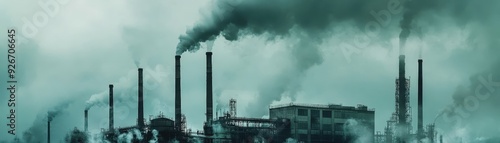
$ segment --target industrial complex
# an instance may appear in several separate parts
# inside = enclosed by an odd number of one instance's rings
[[[389,119],[384,131],[375,131],[375,110],[360,104],[356,106],[344,106],[340,104],[315,104],[293,103],[269,106],[269,119],[241,117],[236,115],[236,100],[232,99],[229,102],[229,111],[213,114],[212,63],[212,52],[206,52],[206,119],[202,131],[194,132],[186,128],[186,119],[181,109],[181,55],[175,55],[175,118],[171,119],[161,115],[146,120],[144,116],[143,99],[148,97],[143,95],[143,68],[138,68],[138,83],[137,124],[126,127],[115,128],[114,123],[113,85],[109,84],[109,128],[102,130],[102,139],[111,142],[119,142],[119,135],[129,132],[136,132],[142,138],[134,137],[133,142],[148,142],[152,140],[160,143],[167,142],[201,142],[209,143],[252,142],[281,143],[289,141],[309,143],[347,143],[356,141],[360,136],[357,130],[353,130],[353,126],[365,130],[363,142],[386,143],[402,143],[418,139],[426,138],[433,142],[436,135],[432,123],[425,130],[422,121],[422,59],[418,59],[418,119],[417,132],[414,133],[411,124],[411,109],[409,101],[409,79],[405,77],[405,55],[399,55],[399,76],[395,81],[395,111]],[[88,134],[88,108],[84,112],[85,121],[84,129]],[[50,125],[48,130],[50,143]]]

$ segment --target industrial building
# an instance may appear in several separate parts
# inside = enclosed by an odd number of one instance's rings
[[[181,142],[188,142],[192,139],[201,140],[206,143],[219,142],[253,142],[258,139],[263,142],[278,143],[285,142],[289,137],[301,142],[311,143],[320,142],[332,142],[339,143],[352,142],[360,136],[350,130],[350,121],[355,121],[357,126],[367,130],[368,140],[362,142],[391,143],[404,143],[415,139],[430,138],[433,142],[435,138],[434,124],[429,125],[425,132],[422,121],[422,78],[422,58],[418,62],[419,70],[418,83],[418,107],[419,111],[417,132],[413,133],[411,124],[411,109],[409,101],[409,79],[405,75],[405,55],[399,55],[399,76],[395,81],[396,86],[395,95],[395,111],[387,122],[384,132],[374,132],[375,125],[374,121],[375,111],[364,105],[352,106],[345,106],[334,104],[321,105],[317,104],[303,104],[293,103],[270,106],[268,119],[241,117],[236,117],[236,100],[229,100],[230,111],[219,115],[217,111],[215,119],[213,113],[212,64],[212,52],[206,52],[207,71],[206,88],[206,119],[202,131],[193,132],[186,127],[186,119],[181,109],[181,55],[175,55],[175,114],[173,120],[160,115],[147,121],[144,117],[143,99],[148,97],[143,95],[143,73],[142,68],[138,68],[138,103],[137,124],[126,127],[114,128],[113,97],[113,85],[109,84],[109,129],[103,129],[103,139],[112,142],[118,142],[118,135],[129,132],[138,132],[142,133],[143,140],[137,140],[133,142],[146,142],[153,138],[153,131],[157,132],[157,142],[169,142],[175,140]],[[85,117],[84,130],[88,130],[88,112],[87,108],[84,112]]]
[[[220,117],[213,118],[212,79],[212,75],[211,60],[212,52],[207,52],[207,80],[206,121],[202,131],[193,132],[186,127],[186,118],[181,111],[181,87],[180,60],[181,56],[175,55],[175,116],[174,120],[167,118],[161,114],[148,120],[144,119],[144,104],[143,102],[145,97],[143,93],[143,68],[138,68],[138,101],[137,124],[125,127],[120,127],[116,128],[114,125],[114,113],[113,84],[109,84],[109,128],[102,129],[102,139],[111,142],[120,142],[119,137],[121,134],[133,133],[134,137],[131,141],[135,143],[148,142],[154,138],[158,143],[163,143],[175,141],[182,142],[191,142],[194,140],[201,140],[206,143],[219,142],[224,143],[239,142],[243,143],[248,142],[253,142],[257,140],[268,143],[281,143],[290,137],[290,127],[291,123],[289,119],[284,118],[274,119],[267,119],[240,117],[236,117],[236,100],[230,100],[231,112],[221,113]],[[89,109],[84,109],[84,129],[88,134],[88,119]],[[140,134],[142,139],[138,139],[137,134]]]
[[[358,105],[357,107],[351,106],[345,106],[333,104],[328,105],[306,104],[291,103],[281,105],[271,106],[269,110],[269,115],[271,119],[276,118],[288,118],[291,122],[291,137],[300,141],[308,143],[323,142],[323,143],[334,142],[338,143],[345,142],[351,142],[355,136],[349,134],[347,129],[345,127],[347,120],[352,119],[356,120],[360,126],[366,127],[371,137],[371,142],[373,142],[374,130],[374,119],[375,113],[374,109],[368,109],[368,107],[363,105]]]

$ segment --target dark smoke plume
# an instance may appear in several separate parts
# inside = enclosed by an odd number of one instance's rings
[[[436,6],[438,6],[440,2],[439,2],[435,0],[402,0],[404,4],[404,11],[402,19],[400,22],[401,31],[399,35],[400,43],[400,54],[404,54],[404,47],[406,44],[407,39],[409,36],[412,30],[421,30],[417,28],[414,28],[414,22],[415,18],[423,11],[427,9],[436,8]],[[421,33],[416,33],[419,34]]]
[[[319,40],[324,34],[322,31],[330,27],[333,23],[351,20],[362,23],[370,19],[369,11],[385,8],[386,0],[367,1],[361,0],[338,0],[334,1],[328,0],[317,0],[313,1],[295,0],[233,0],[215,0],[212,7],[213,11],[205,17],[192,28],[187,30],[185,35],[179,37],[180,41],[177,46],[177,54],[179,55],[187,51],[197,51],[200,47],[200,42],[204,42],[220,35],[222,35],[226,40],[233,41],[238,40],[240,36],[247,35],[261,35],[267,32],[271,38],[289,35],[293,28],[297,28],[312,37]]]

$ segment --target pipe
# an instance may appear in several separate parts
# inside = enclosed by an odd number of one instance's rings
[[[206,121],[209,122],[213,119],[213,97],[212,78],[212,52],[206,52],[207,72],[206,87],[206,92],[207,96],[206,103]]]
[[[50,120],[46,123],[48,123],[47,130],[47,143],[50,143]]]
[[[144,117],[143,100],[143,70],[144,69],[140,68],[138,70],[138,125],[139,129],[143,129],[144,127]]]
[[[113,102],[114,101],[113,98],[113,84],[109,84],[109,130],[112,131],[113,131],[114,125],[114,115],[113,110],[114,112],[113,107],[114,107]]]
[[[180,65],[180,60],[181,56],[180,55],[176,55],[175,58],[175,126],[176,130],[180,130],[181,126],[181,88]]]
[[[87,108],[84,112],[84,131],[87,132],[88,132],[88,112]]]
[[[423,67],[422,68],[423,61],[424,60],[420,59],[418,61],[418,134],[420,137],[423,133],[423,77],[422,73]]]

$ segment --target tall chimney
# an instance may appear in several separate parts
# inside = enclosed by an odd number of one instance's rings
[[[400,105],[399,112],[399,118],[398,118],[400,123],[406,123],[407,119],[406,121],[406,86],[405,67],[405,55],[400,55],[399,60],[399,88],[399,107]]]
[[[47,124],[48,122],[47,126],[48,124],[47,129],[47,143],[50,143],[50,120],[48,120]]]
[[[209,122],[213,119],[213,99],[212,93],[213,95],[212,82],[212,52],[206,52],[207,71],[206,88],[206,109],[206,121]]]
[[[398,142],[404,142],[408,139],[409,131],[409,124],[407,121],[408,115],[407,117],[407,112],[408,108],[406,103],[408,102],[407,89],[407,79],[405,76],[405,56],[406,55],[402,54],[399,57],[399,76],[398,81],[399,83],[397,89],[398,87],[398,99],[397,103],[399,107],[398,108],[398,119],[399,129]]]
[[[143,102],[143,70],[144,69],[140,68],[138,70],[138,127],[141,129],[145,128],[144,127],[144,119]]]
[[[113,107],[114,107],[113,102],[114,101],[113,98],[113,84],[109,84],[109,130],[112,131],[113,131],[114,125],[114,115],[113,110],[114,112]]]
[[[423,99],[423,78],[422,71],[423,69],[422,65],[423,61],[424,60],[420,59],[418,61],[418,135],[421,136],[423,135]]]
[[[181,56],[180,55],[176,55],[175,58],[175,128],[178,130],[180,130],[181,126],[180,121],[181,123],[181,87],[180,64],[180,60]]]
[[[88,132],[88,109],[85,109],[84,114],[84,131],[87,132]]]

